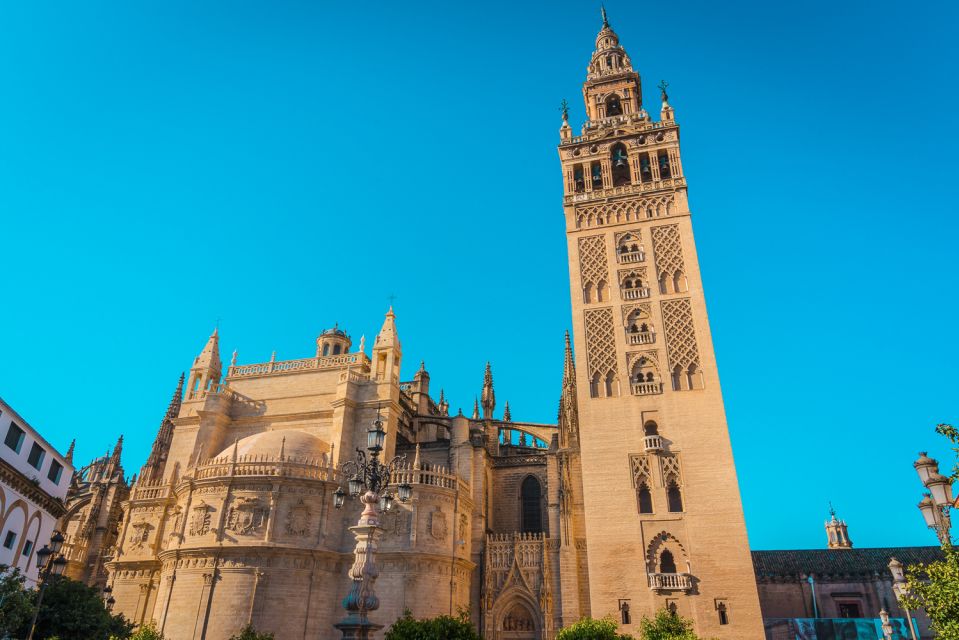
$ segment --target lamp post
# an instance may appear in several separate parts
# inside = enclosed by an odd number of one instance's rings
[[[888,566],[893,578],[893,590],[897,600],[905,612],[907,625],[909,629],[912,640],[918,640],[916,632],[913,625],[911,611],[903,602],[903,598],[908,595],[908,591],[903,564],[893,557],[889,562]]]
[[[107,612],[111,612],[114,606],[116,601],[112,594],[113,589],[110,585],[106,585],[102,591],[102,595],[104,602],[104,606]]]
[[[893,640],[893,628],[890,622],[890,616],[884,607],[879,613],[884,640]]]
[[[379,456],[383,449],[386,434],[379,411],[368,433],[366,453],[357,447],[355,459],[348,461],[341,466],[341,472],[348,477],[346,492],[341,486],[334,491],[334,506],[338,509],[343,507],[347,496],[359,499],[364,508],[357,525],[350,528],[356,539],[353,564],[349,572],[353,584],[342,603],[348,615],[334,626],[341,631],[344,640],[368,640],[383,626],[368,621],[368,612],[376,610],[380,605],[372,587],[379,573],[375,565],[376,542],[384,531],[379,525],[379,513],[392,510],[396,498],[405,503],[411,499],[413,486],[405,482],[396,486],[396,497],[388,489],[399,464],[406,456],[397,456],[387,463],[380,463]]]
[[[51,537],[49,545],[45,545],[37,553],[37,568],[40,569],[39,576],[40,584],[36,606],[27,640],[33,640],[37,621],[44,593],[51,576],[62,576],[68,562],[63,555],[59,554],[64,542],[64,536],[57,530]]]
[[[920,452],[919,457],[913,464],[922,483],[929,491],[917,505],[928,527],[936,532],[941,545],[951,544],[951,522],[950,511],[954,504],[951,479],[940,474],[937,461],[929,457],[926,452]]]

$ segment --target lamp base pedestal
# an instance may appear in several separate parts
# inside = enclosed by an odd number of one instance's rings
[[[383,625],[373,623],[356,615],[349,615],[341,621],[333,626],[342,633],[342,640],[372,640],[373,634],[383,628]]]

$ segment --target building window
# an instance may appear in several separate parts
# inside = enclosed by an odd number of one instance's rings
[[[36,441],[32,446],[28,459],[28,463],[35,468],[39,470],[41,467],[46,452]]]
[[[663,180],[671,177],[671,170],[668,152],[664,150],[660,150],[657,157],[659,165],[660,176]]]
[[[677,569],[673,555],[669,550],[665,550],[661,553],[660,560],[660,573],[669,574],[677,574]]]
[[[729,623],[728,613],[726,605],[724,602],[719,602],[716,607],[718,615],[719,623],[721,625],[728,625]]]
[[[668,512],[678,513],[683,511],[683,507],[681,491],[675,480],[674,480],[669,483],[667,491]]]
[[[840,602],[838,604],[839,618],[862,618],[861,609],[859,603],[853,602]]]
[[[629,600],[619,600],[619,607],[621,615],[621,624],[626,625],[631,624],[631,618],[630,611]]]
[[[48,473],[48,479],[54,483],[55,485],[58,484],[61,478],[63,467],[57,460],[52,460]]]
[[[18,426],[15,423],[11,422],[5,440],[5,444],[11,449],[18,453],[20,452],[23,441],[24,440],[25,432]]]
[[[528,476],[523,482],[521,488],[522,518],[522,532],[542,532],[541,496],[542,495],[541,488],[539,481],[532,476]]]
[[[17,535],[14,531],[8,530],[5,536],[3,546],[8,549],[12,549],[14,545]]]
[[[33,547],[33,541],[29,540],[25,542],[22,554],[24,556],[28,556],[31,554]]]
[[[644,482],[639,485],[637,491],[638,509],[640,514],[653,514],[653,507],[651,493],[649,488],[645,482]]]

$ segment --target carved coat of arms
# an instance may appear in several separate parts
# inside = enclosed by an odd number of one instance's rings
[[[400,507],[395,507],[392,511],[388,512],[381,517],[381,525],[387,535],[393,535],[400,536],[410,534],[410,512]]]
[[[229,511],[227,529],[242,535],[249,535],[254,533],[265,523],[268,508],[260,503],[257,498],[237,498]]]
[[[447,518],[445,513],[440,509],[438,508],[430,514],[430,533],[434,539],[440,540],[446,537],[447,531]]]
[[[150,531],[152,527],[148,522],[141,521],[131,524],[132,532],[130,539],[131,545],[134,548],[142,547],[149,539]]]
[[[212,508],[202,501],[192,508],[189,526],[189,534],[192,536],[204,535],[210,531],[211,519],[211,512]]]
[[[301,498],[298,503],[291,508],[288,514],[286,525],[286,530],[289,535],[304,536],[309,535],[311,514],[309,507]]]

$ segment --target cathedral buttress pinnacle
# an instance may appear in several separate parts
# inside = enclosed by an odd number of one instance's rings
[[[484,376],[484,382],[481,396],[484,419],[493,419],[495,407],[495,394],[493,386],[493,381],[490,363],[487,361]]]
[[[218,328],[215,328],[200,354],[196,357],[190,372],[187,388],[187,399],[197,399],[201,397],[213,386],[219,384],[222,373],[222,366],[220,358],[218,345],[219,341]]]
[[[146,462],[141,469],[139,476],[141,482],[147,485],[157,482],[162,478],[165,470],[165,465],[173,435],[174,426],[173,420],[179,416],[182,400],[185,375],[181,373],[176,389],[166,411]]]

